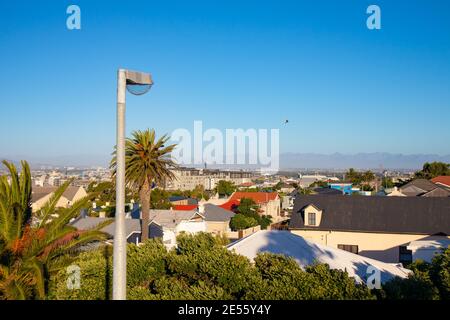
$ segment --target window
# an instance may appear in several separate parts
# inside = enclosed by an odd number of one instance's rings
[[[316,214],[314,213],[310,213],[312,212],[308,213],[308,225],[312,225],[315,226],[316,224]]]
[[[412,251],[407,249],[407,247],[405,246],[399,246],[399,262],[403,264],[408,264],[412,262]]]
[[[355,254],[358,254],[359,250],[358,249],[358,245],[350,245],[342,244],[338,244],[338,249],[344,250]]]

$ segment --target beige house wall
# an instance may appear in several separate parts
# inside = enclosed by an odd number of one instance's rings
[[[269,202],[260,205],[260,209],[262,210],[261,215],[268,215],[272,216],[272,221],[275,222],[280,221],[278,220],[282,219],[281,214],[281,210],[280,206],[281,206],[280,200],[278,197],[277,199],[268,201]]]
[[[71,202],[67,197],[61,196],[56,205],[56,207],[60,207],[65,208],[69,207],[75,202],[83,198],[87,195],[87,192],[81,187],[79,187]],[[32,203],[32,211],[35,212],[41,209],[49,200],[53,194],[53,192],[52,192],[36,201],[37,202]]]
[[[230,231],[229,225],[229,221],[206,221],[206,232],[218,235],[221,234],[225,234]]]
[[[378,233],[356,232],[327,231],[313,230],[299,230],[291,229],[290,231],[293,233],[303,237],[308,240],[337,248],[339,244],[350,245],[358,245],[359,254],[363,256],[390,263],[399,263],[399,246],[403,246],[412,241],[427,238],[425,239],[440,238],[423,235],[413,234],[398,234]],[[439,237],[442,238],[450,238],[450,237]]]

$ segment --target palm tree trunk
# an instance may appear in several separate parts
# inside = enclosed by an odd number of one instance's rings
[[[148,239],[149,234],[148,230],[148,226],[150,219],[150,193],[151,191],[149,182],[146,182],[140,191],[140,195],[139,195],[142,206],[142,227],[141,240],[142,242]]]

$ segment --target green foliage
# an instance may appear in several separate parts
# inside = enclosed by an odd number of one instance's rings
[[[215,190],[219,195],[220,196],[224,196],[228,197],[229,196],[234,192],[236,191],[236,187],[232,181],[220,180],[217,185],[215,189]]]
[[[237,214],[231,218],[230,223],[230,227],[233,231],[242,230],[248,228],[253,227],[259,224],[257,220],[255,218],[246,216],[246,215],[241,214]]]
[[[441,162],[434,162],[430,163],[426,162],[423,166],[423,169],[415,173],[415,177],[418,178],[431,179],[438,176],[446,176],[450,175],[450,164],[448,164]]]
[[[345,176],[346,180],[350,182],[354,185],[364,185],[364,182],[367,186],[367,184],[375,179],[375,177],[374,173],[370,171],[360,172],[359,172],[352,168],[351,168],[346,172]]]
[[[220,239],[204,232],[196,235],[182,234],[178,237],[178,248],[167,252],[160,240],[150,239],[140,246],[130,244],[128,248],[127,281],[127,298],[140,300],[171,299],[205,300],[234,299],[373,299],[372,295],[365,286],[357,285],[345,272],[332,270],[326,265],[315,265],[302,270],[294,260],[280,255],[266,254],[258,254],[253,265],[248,259],[227,250]],[[81,267],[81,290],[66,290],[66,273],[62,271],[52,278],[52,299],[98,299],[111,298],[111,255],[104,247],[80,255],[75,263]]]
[[[169,192],[159,188],[156,188],[151,191],[150,201],[150,205],[151,209],[170,209],[172,205],[171,204],[169,200]]]
[[[396,278],[384,284],[383,289],[383,297],[387,299],[417,299],[426,300],[435,299],[450,300],[450,247],[434,257],[431,263],[427,263],[420,260],[406,266],[414,272],[406,279]]]
[[[383,177],[382,180],[382,186],[385,188],[393,188],[395,185],[393,181],[392,182],[392,178],[387,177]]]
[[[13,164],[3,161],[9,172],[10,183],[5,175],[0,177],[0,299],[43,299],[47,298],[49,276],[68,265],[75,256],[81,246],[93,241],[107,239],[99,230],[107,224],[101,224],[94,229],[79,233],[74,227],[68,226],[69,221],[79,215],[81,209],[86,208],[89,201],[96,195],[91,195],[74,203],[68,208],[56,208],[57,203],[71,182],[69,181],[55,191],[44,206],[37,212],[32,215],[31,204],[31,176],[28,164],[23,160],[20,176]]]
[[[171,159],[170,155],[176,146],[176,144],[165,146],[169,140],[168,135],[164,135],[157,140],[155,130],[148,129],[144,131],[134,131],[131,138],[127,138],[125,144],[125,164],[126,162],[125,175],[126,184],[133,192],[139,192],[139,197],[141,206],[143,225],[148,225],[149,221],[149,217],[151,190],[153,184],[159,185],[164,185],[166,181],[174,178],[174,173],[170,170],[178,167],[176,163]],[[116,174],[117,166],[117,148],[115,147],[110,165],[113,178]],[[148,239],[148,229],[144,228],[142,234],[142,240]]]

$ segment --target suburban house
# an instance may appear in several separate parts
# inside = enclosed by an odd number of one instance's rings
[[[33,187],[32,192],[32,208],[33,212],[40,210],[50,198],[59,187],[55,187],[49,186],[47,187]],[[62,195],[57,203],[56,207],[60,207],[65,208],[69,207],[75,202],[85,197],[87,194],[84,188],[82,187],[69,186]]]
[[[434,183],[438,185],[440,185],[447,188],[450,188],[450,176],[439,176],[432,179],[430,180]]]
[[[203,216],[199,213],[195,211],[156,210],[150,210],[149,234],[149,238],[162,238],[163,243],[169,248],[176,246],[176,238],[179,233],[184,232],[193,234],[199,232],[206,232],[206,224]],[[84,217],[80,216],[70,224],[80,230],[85,230],[90,229],[107,220],[112,222],[100,230],[108,234],[112,239],[114,235],[115,225],[114,219],[110,218]],[[129,243],[141,243],[141,219],[125,218],[126,236]]]
[[[380,282],[383,283],[395,277],[406,278],[411,271],[407,269],[403,268],[401,264],[391,264],[375,260],[319,243],[312,242],[302,237],[286,231],[271,231],[263,230],[252,234],[229,245],[228,250],[233,251],[246,257],[253,261],[257,254],[266,252],[288,256],[292,258],[303,268],[317,262],[328,264],[331,269],[337,269],[348,272],[349,276],[354,278],[357,283],[367,283],[368,278],[371,274],[368,267],[372,267],[380,271]]]
[[[399,188],[400,192],[405,195],[409,197],[413,197],[417,196],[424,197],[450,197],[450,189],[444,186],[425,179],[416,179]]]
[[[193,205],[198,203],[197,199],[190,198],[183,196],[172,196],[167,200],[173,205]]]
[[[244,198],[249,198],[253,200],[259,207],[261,215],[271,215],[273,222],[276,222],[283,219],[281,215],[281,201],[278,193],[274,192],[238,192],[233,193],[228,201],[234,202],[232,201],[240,201]]]
[[[371,197],[316,195],[300,195],[296,197],[294,208],[289,225],[290,231],[307,239],[325,245],[345,250],[371,258],[391,263],[412,261],[412,253],[406,246],[413,241],[422,240],[437,240],[448,239],[450,234],[450,198],[416,197],[389,197],[375,196]]]
[[[213,234],[220,235],[227,235],[231,230],[229,225],[231,219],[235,214],[233,211],[227,210],[219,206],[212,204],[205,204],[204,206],[200,206],[199,211],[200,209],[200,214],[204,216],[204,220],[206,221],[206,231]]]

